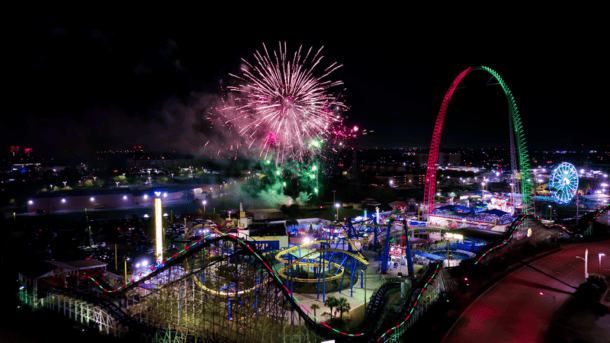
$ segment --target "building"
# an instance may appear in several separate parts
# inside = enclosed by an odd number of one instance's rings
[[[275,209],[257,209],[255,210],[246,210],[246,216],[252,218],[252,221],[258,221],[279,220],[284,220],[284,215],[282,211]]]
[[[18,278],[22,284],[30,289],[38,290],[46,284],[52,286],[78,289],[80,283],[85,277],[85,275],[100,278],[105,276],[107,264],[103,262],[93,259],[88,259],[78,261],[64,262],[52,260],[38,261],[27,264],[20,270]]]
[[[289,241],[285,223],[281,222],[279,223],[255,223],[251,224],[245,229],[238,229],[238,236],[246,239],[254,244],[258,249],[263,251],[283,249],[288,248],[288,241]]]

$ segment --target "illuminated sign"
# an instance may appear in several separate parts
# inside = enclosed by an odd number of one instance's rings
[[[446,232],[445,237],[452,238],[453,238],[457,240],[463,240],[463,235],[459,234],[447,233]]]

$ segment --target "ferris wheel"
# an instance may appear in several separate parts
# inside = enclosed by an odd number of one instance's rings
[[[563,162],[552,171],[549,183],[549,187],[554,198],[561,203],[569,203],[576,194],[578,187],[578,182],[579,182],[577,170],[571,163]]]

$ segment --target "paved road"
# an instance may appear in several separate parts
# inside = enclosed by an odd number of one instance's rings
[[[574,291],[574,289],[529,267],[524,267],[511,274],[497,283],[476,300],[460,317],[444,338],[442,343],[513,342],[543,342],[553,315]],[[563,281],[569,285],[577,286],[584,281],[584,261],[575,257],[584,256],[585,248],[589,249],[588,273],[600,273],[606,277],[610,275],[610,241],[603,241],[572,246],[533,263],[531,265]],[[597,337],[606,330],[605,338],[610,334],[610,314],[600,318],[592,324],[591,334]],[[602,257],[602,268],[600,272],[598,254],[605,253],[607,257]],[[597,339],[591,338],[592,343]]]

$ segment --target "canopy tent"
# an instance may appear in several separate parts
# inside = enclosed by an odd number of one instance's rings
[[[445,257],[434,254],[429,253],[422,251],[417,250],[412,252],[414,253],[412,254],[419,256],[427,258],[435,261],[440,260],[444,260],[445,258]]]
[[[504,215],[508,215],[511,213],[506,212],[496,209],[491,209],[493,210],[488,210],[480,212],[480,214],[488,214],[493,215],[499,217],[506,216]]]

